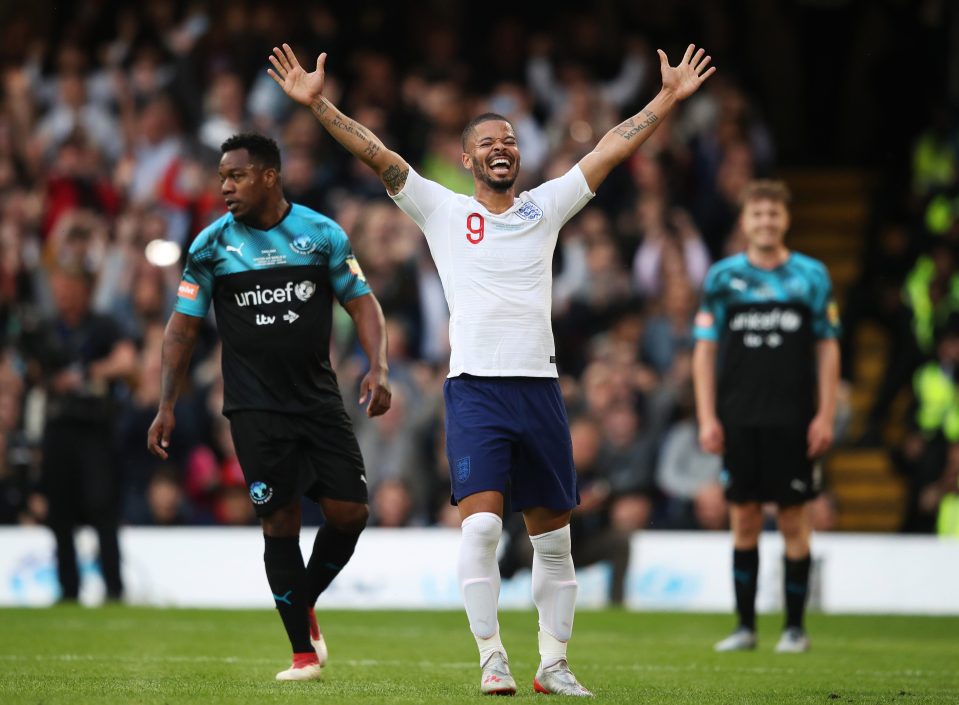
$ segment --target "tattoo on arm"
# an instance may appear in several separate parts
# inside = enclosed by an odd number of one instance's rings
[[[409,173],[409,169],[401,169],[396,164],[392,164],[381,174],[381,179],[391,193],[395,194],[401,191],[407,179]]]
[[[625,140],[629,140],[651,125],[658,121],[658,117],[651,111],[645,110],[646,119],[638,122],[633,117],[627,120],[614,129],[614,132],[619,135]]]
[[[369,138],[364,130],[351,120],[347,122],[341,119],[339,115],[332,117],[330,122],[331,126],[342,130],[348,133],[356,136],[363,140],[368,142]]]
[[[381,151],[381,146],[375,138],[370,136],[364,128],[338,111],[328,114],[331,105],[323,99],[316,101],[311,105],[311,109],[317,119],[326,126],[331,133],[334,128],[353,136],[365,143],[361,153],[357,147],[347,146],[346,142],[341,142],[357,156],[367,160],[372,160]],[[339,137],[335,138],[340,141]]]

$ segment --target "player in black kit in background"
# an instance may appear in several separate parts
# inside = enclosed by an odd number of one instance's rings
[[[161,403],[146,440],[150,451],[164,459],[174,422],[173,407],[184,381],[198,330],[212,301],[223,346],[224,414],[229,418],[239,461],[264,533],[266,574],[293,651],[292,667],[277,674],[277,680],[318,680],[328,652],[312,609],[318,597],[350,559],[368,516],[366,481],[362,457],[329,360],[332,305],[334,295],[351,316],[371,368],[361,382],[361,400],[371,417],[385,413],[391,407],[384,317],[351,250],[347,236],[335,222],[307,208],[287,202],[281,189],[279,149],[273,140],[253,133],[234,136],[223,144],[219,173],[228,213],[202,231],[191,245],[174,309],[164,336]],[[305,565],[299,546],[302,495],[319,502],[326,521],[317,533],[311,557]]]
[[[724,454],[722,478],[730,508],[734,545],[733,575],[739,624],[733,634],[716,644],[716,651],[736,651],[756,648],[755,603],[759,559],[758,544],[763,522],[762,502],[777,504],[777,520],[785,543],[784,576],[786,624],[775,651],[789,653],[808,651],[810,643],[802,624],[809,583],[811,520],[808,504],[821,490],[817,459],[831,446],[839,372],[839,320],[828,273],[823,263],[787,249],[783,241],[789,226],[789,191],[782,182],[757,181],[745,189],[740,222],[747,239],[747,251],[719,261],[708,272],[694,330],[696,340],[693,367],[701,445],[707,452]]]

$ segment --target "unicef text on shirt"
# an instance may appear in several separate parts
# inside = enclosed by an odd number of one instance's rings
[[[777,309],[764,312],[742,312],[735,315],[729,323],[730,330],[737,331],[743,330],[758,331],[780,330],[790,332],[798,330],[802,324],[802,315],[796,311]]]
[[[284,287],[272,289],[262,289],[259,285],[253,290],[235,293],[235,299],[239,307],[253,305],[261,305],[275,303],[285,303],[293,300],[294,290],[294,282],[287,282]],[[315,283],[308,281],[304,281],[296,285],[295,292],[297,298],[301,301],[307,301],[315,291]]]

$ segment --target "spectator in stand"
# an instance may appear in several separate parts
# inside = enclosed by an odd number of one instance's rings
[[[678,419],[671,425],[664,437],[656,468],[656,481],[665,498],[665,522],[668,528],[685,529],[699,528],[711,530],[721,530],[727,528],[727,505],[720,480],[722,461],[720,457],[703,451],[699,444],[692,385],[690,380],[684,387],[677,402]]]
[[[939,497],[936,490],[949,463],[950,446],[959,442],[959,388],[956,381],[956,375],[959,368],[959,313],[954,313],[936,330],[935,357],[916,371],[913,380],[913,401],[908,420],[910,429],[897,454],[899,468],[907,481],[907,496],[906,511],[901,530],[908,533],[932,533],[935,529]]]
[[[75,264],[59,263],[50,278],[57,314],[23,337],[24,353],[48,393],[44,433],[41,489],[50,507],[46,519],[57,542],[57,573],[63,601],[78,600],[80,584],[73,533],[77,525],[92,525],[98,534],[101,567],[108,599],[119,600],[122,596],[118,531],[120,497],[119,474],[114,451],[114,424],[118,383],[132,378],[136,362],[135,348],[112,319],[90,312],[92,275]]]

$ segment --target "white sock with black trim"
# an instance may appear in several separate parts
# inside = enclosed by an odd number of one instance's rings
[[[481,512],[469,516],[462,523],[462,535],[458,561],[458,577],[470,626],[480,653],[480,665],[484,665],[490,656],[497,651],[506,652],[500,638],[497,613],[500,584],[500,576],[496,556],[497,547],[502,531],[502,519],[494,513]]]
[[[533,599],[539,613],[539,647],[541,658],[541,668],[547,668],[566,658],[566,650],[572,631],[578,585],[576,581],[574,565],[571,556],[571,543],[569,525],[560,529],[530,537],[534,552],[532,568],[532,583]]]

